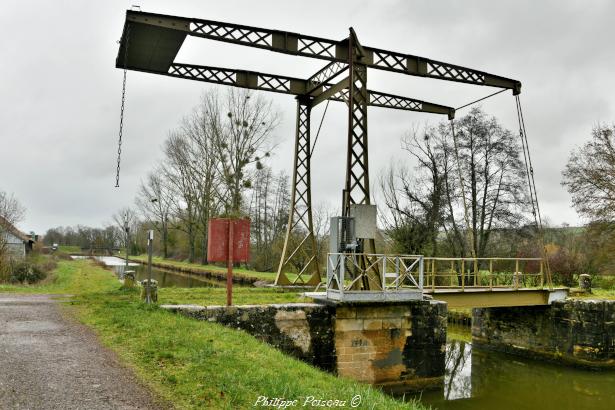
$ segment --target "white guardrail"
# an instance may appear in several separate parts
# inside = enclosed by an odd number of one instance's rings
[[[395,255],[352,253],[329,253],[327,259],[327,274],[326,287],[327,293],[332,292],[342,295],[349,292],[365,292],[356,288],[355,283],[367,277],[372,288],[368,291],[391,292],[408,291],[423,292],[424,274],[424,260],[422,255]]]

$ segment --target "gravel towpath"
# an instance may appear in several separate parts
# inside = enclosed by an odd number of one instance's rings
[[[149,391],[137,382],[131,371],[119,364],[114,353],[102,346],[92,332],[86,327],[64,317],[57,302],[48,295],[22,295],[0,294],[0,409],[157,409],[167,407],[157,402]]]

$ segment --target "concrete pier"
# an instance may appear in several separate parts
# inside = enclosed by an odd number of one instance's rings
[[[404,302],[343,303],[339,302],[266,305],[253,305],[230,307],[222,306],[164,305],[163,308],[198,319],[219,323],[245,331],[279,349],[309,363],[342,376],[369,383],[394,387],[398,385],[411,385],[420,387],[442,383],[445,365],[446,323],[446,304],[442,302],[416,300]]]

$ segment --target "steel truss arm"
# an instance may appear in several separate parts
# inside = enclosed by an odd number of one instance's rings
[[[188,35],[294,55],[322,59],[344,64],[348,63],[348,39],[338,41],[288,32],[202,19],[187,18],[133,11],[129,10],[127,14],[127,22],[149,25],[184,32]],[[411,75],[472,84],[499,87],[513,90],[514,95],[521,92],[521,83],[516,80],[457,65],[418,56],[363,46],[359,62],[370,68],[379,69]]]
[[[347,101],[347,82],[341,81],[345,87],[338,87],[343,89],[336,89],[336,93],[330,93],[329,90],[334,90],[336,86],[326,83],[313,89],[313,80],[309,80],[244,70],[239,70],[217,67],[172,63],[168,73],[155,73],[180,78],[266,91],[295,95],[306,95],[311,88],[314,97],[312,107],[326,99],[337,101]],[[454,108],[405,97],[373,91],[368,91],[368,106],[380,107],[428,113],[445,114],[450,118],[454,117]]]

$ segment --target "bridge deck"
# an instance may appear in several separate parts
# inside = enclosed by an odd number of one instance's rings
[[[567,297],[569,288],[556,288],[550,289],[532,288],[496,287],[492,288],[486,287],[448,287],[446,288],[424,289],[422,294],[418,288],[402,288],[398,290],[376,291],[345,291],[343,295],[335,292],[305,292],[304,295],[317,300],[358,303],[365,302],[400,302],[421,299],[422,295],[441,301],[447,302],[449,308],[472,308],[530,306],[547,305],[556,300],[562,300]]]
[[[447,302],[449,307],[461,307],[465,308],[482,307],[503,307],[524,306],[547,305],[556,300],[564,300],[568,294],[569,288],[563,288],[544,289],[536,288],[508,288],[500,287],[496,288],[482,287],[466,287],[465,289],[452,287],[448,288],[424,289],[424,294],[429,295],[435,300],[439,300]]]

